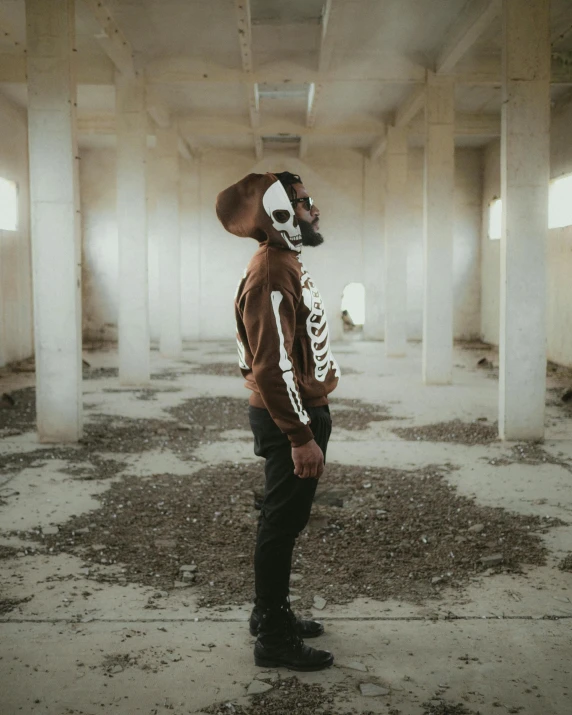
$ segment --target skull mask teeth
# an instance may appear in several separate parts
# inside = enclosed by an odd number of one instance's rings
[[[272,222],[273,227],[282,237],[285,242],[291,250],[299,251],[301,249],[302,237],[300,232],[299,223],[295,215],[285,190],[281,183],[278,181],[271,185],[264,195],[263,200],[263,204],[266,211]]]

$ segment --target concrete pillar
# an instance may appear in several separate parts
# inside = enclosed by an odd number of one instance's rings
[[[385,158],[382,162],[372,160],[364,157],[364,212],[363,271],[366,295],[366,312],[363,333],[365,339],[372,340],[384,340],[384,283],[383,276],[384,254],[384,215],[385,194],[384,175]]]
[[[407,199],[407,178],[408,132],[406,127],[388,127],[386,161],[385,259],[385,289],[386,293],[385,332],[385,348],[387,357],[402,357],[406,355],[407,343],[407,273],[408,227],[411,220]]]
[[[181,302],[181,253],[179,215],[179,175],[178,136],[176,130],[157,128],[157,195],[156,214],[159,249],[159,268],[161,317],[160,336],[160,353],[166,357],[179,357],[182,353]]]
[[[454,80],[447,76],[437,76],[430,72],[427,77],[425,119],[424,209],[424,307],[423,330],[423,379],[426,384],[449,384],[452,380],[453,341],[453,233],[454,185]]]
[[[550,0],[503,0],[503,94],[501,160],[501,189],[503,204],[503,229],[501,243],[501,281],[499,427],[501,437],[508,440],[541,439],[544,435],[546,371],[546,247],[548,232],[549,149],[550,127]]]
[[[180,207],[181,225],[181,260],[182,274],[185,278],[182,282],[181,296],[182,306],[182,330],[184,338],[194,341],[199,340],[200,270],[200,200],[199,196],[200,170],[200,156],[196,156],[190,161],[181,161],[180,167],[181,199]]]
[[[116,77],[117,163],[117,214],[119,245],[119,382],[124,385],[146,385],[150,379],[150,348],[148,294],[147,194],[146,189],[147,121],[144,78],[127,78],[118,73]]]
[[[37,422],[40,442],[77,441],[81,435],[82,422],[81,289],[81,254],[76,130],[76,92],[73,57],[75,12],[73,0],[26,0],[29,152],[36,378]]]

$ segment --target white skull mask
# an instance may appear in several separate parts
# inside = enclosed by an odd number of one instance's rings
[[[270,218],[275,229],[290,249],[299,252],[302,247],[302,238],[298,220],[295,215],[286,191],[280,182],[277,181],[268,188],[263,197],[263,205],[267,214]]]

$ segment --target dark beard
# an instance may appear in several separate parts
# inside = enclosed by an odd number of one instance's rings
[[[315,230],[312,224],[301,219],[298,219],[302,238],[302,245],[315,247],[321,245],[324,241],[323,236]]]

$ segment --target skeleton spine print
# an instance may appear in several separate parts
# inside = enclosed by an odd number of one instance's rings
[[[331,351],[327,319],[321,296],[313,282],[299,255],[297,259],[300,263],[302,271],[301,278],[302,292],[304,303],[310,311],[306,324],[307,332],[310,338],[311,348],[315,366],[315,378],[320,382],[324,382],[330,368],[334,369],[336,378],[340,378],[340,369]]]

